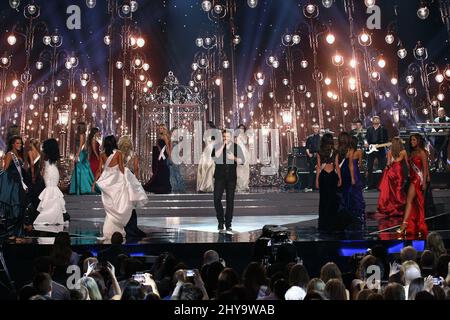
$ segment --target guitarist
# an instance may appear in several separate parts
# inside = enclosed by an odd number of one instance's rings
[[[313,124],[312,126],[313,134],[308,137],[306,141],[306,151],[309,168],[308,184],[306,189],[305,187],[305,192],[311,192],[315,186],[315,171],[317,162],[317,158],[316,156],[319,150],[320,140],[320,128],[318,124]]]
[[[435,163],[436,169],[438,171],[440,162],[442,163],[442,167],[444,171],[447,167],[448,149],[449,136],[435,136],[434,147],[436,155],[436,159]],[[442,106],[438,110],[438,117],[433,121],[436,123],[450,123],[450,118],[446,116],[445,110]],[[439,128],[436,129],[439,130]]]
[[[365,147],[367,148],[373,144],[383,144],[388,142],[388,134],[387,130],[380,123],[380,116],[373,116],[372,121],[372,126],[367,129]],[[367,166],[368,178],[367,189],[375,189],[376,187],[373,177],[373,168],[374,160],[378,158],[378,169],[383,169],[386,165],[386,150],[383,146],[383,148],[379,148],[377,152],[373,152],[368,155],[368,161]]]

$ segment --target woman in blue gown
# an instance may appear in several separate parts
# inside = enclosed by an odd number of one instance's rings
[[[172,190],[172,192],[179,193],[185,192],[185,185],[184,180],[181,174],[180,165],[174,162],[173,159],[174,153],[173,155],[173,150],[178,143],[178,141],[173,141],[176,143],[172,144],[172,140],[170,140],[169,156],[169,160],[168,165],[169,163],[170,177],[170,183]],[[173,128],[172,133],[176,130],[174,129]]]
[[[359,164],[361,160],[362,154],[361,150],[357,150],[357,138],[353,139],[348,133],[342,132],[339,136],[339,154],[342,179],[342,204],[343,208],[346,212],[351,214],[352,221],[357,223],[364,224],[365,220],[365,203],[363,195],[363,186],[362,179],[359,168]]]
[[[77,153],[75,157],[75,165],[72,174],[69,193],[78,195],[83,194],[92,194],[91,190],[94,179],[94,174],[91,169],[90,163],[88,157],[88,152],[86,146],[86,135],[87,127],[84,122],[80,122],[77,129],[78,137],[78,146]]]
[[[23,167],[24,163],[23,152],[23,139],[19,136],[14,136],[9,140],[3,166],[4,170],[0,172],[0,215],[5,223],[4,228],[9,235],[18,236],[22,235],[25,211],[27,200],[26,192],[29,190],[24,181],[24,172]]]

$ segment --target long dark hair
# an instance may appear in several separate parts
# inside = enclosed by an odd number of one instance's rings
[[[335,151],[334,146],[334,142],[332,134],[328,133],[327,133],[322,136],[320,143],[319,152],[319,154],[322,162],[326,162],[330,160],[332,160],[332,153]]]
[[[419,148],[423,150],[425,150],[425,142],[423,138],[420,134],[416,133],[412,134],[411,133],[409,140],[409,144],[411,152],[414,150],[414,149],[411,144],[411,141],[414,136],[418,142],[417,144],[417,148]]]
[[[351,136],[346,132],[341,132],[338,137],[338,151],[340,159],[341,160],[346,158],[347,153],[351,147]]]
[[[45,140],[42,147],[43,148],[43,152],[45,156],[45,160],[48,160],[50,164],[54,164],[55,163],[59,160],[60,156],[59,147],[57,142],[54,138],[50,138],[50,139]]]
[[[7,147],[7,153],[13,150],[13,146],[16,141],[16,140],[20,140],[22,143],[22,148],[18,151],[17,152],[19,156],[23,158],[24,146],[23,140],[21,136],[15,135],[9,139]]]
[[[110,135],[104,138],[103,145],[104,151],[107,156],[110,156],[116,148],[117,150],[118,148],[116,139],[114,135]]]
[[[99,132],[99,128],[95,127],[94,127],[90,129],[89,134],[87,139],[87,143],[88,153],[90,155],[92,151],[92,140],[97,132]]]

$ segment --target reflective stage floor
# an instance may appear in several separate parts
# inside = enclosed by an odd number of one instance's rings
[[[163,243],[180,243],[253,242],[260,236],[264,225],[280,225],[288,228],[291,240],[298,241],[366,240],[392,240],[400,238],[395,229],[401,222],[401,217],[387,218],[375,213],[378,193],[369,191],[364,193],[367,213],[365,225],[352,225],[345,232],[330,234],[321,234],[317,229],[319,193],[313,192],[309,193],[299,192],[282,192],[265,189],[236,195],[232,234],[222,234],[218,232],[212,198],[212,194],[191,194],[149,195],[149,202],[145,208],[138,210],[138,225],[148,235],[144,239],[127,239],[128,244]],[[100,239],[105,215],[100,196],[65,196],[66,206],[71,218],[69,226],[46,226],[39,230],[34,230],[24,242],[48,244],[52,243],[54,234],[59,231],[68,231],[71,235],[73,244],[96,244],[105,243]],[[429,229],[439,231],[444,238],[450,238],[450,190],[433,190],[436,212],[426,219]]]

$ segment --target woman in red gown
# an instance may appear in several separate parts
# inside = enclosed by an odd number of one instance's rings
[[[429,181],[428,153],[426,152],[423,138],[418,134],[414,134],[410,136],[410,146],[411,150],[409,171],[410,179],[410,183],[407,194],[405,213],[401,227],[397,231],[398,233],[407,235],[418,236],[419,238],[428,236],[428,229],[425,220],[425,201],[424,192]]]
[[[405,178],[402,165],[404,160],[409,168],[409,166],[407,153],[403,145],[402,140],[398,137],[394,137],[392,140],[392,145],[390,150],[387,155],[387,161],[388,165],[384,171],[379,187],[378,212],[387,216],[402,216],[406,205],[406,196],[403,189]]]
[[[95,127],[90,130],[88,137],[87,145],[88,145],[89,154],[88,155],[91,169],[94,176],[95,176],[98,170],[100,161],[100,145],[98,141],[96,140],[100,139],[100,132],[98,128]]]

